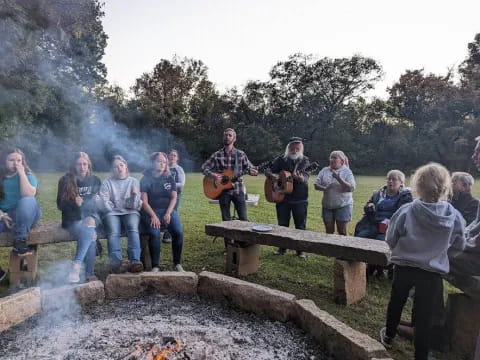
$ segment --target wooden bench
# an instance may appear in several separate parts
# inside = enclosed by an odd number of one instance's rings
[[[38,245],[76,241],[66,230],[62,229],[59,222],[39,222],[31,231],[27,244],[33,247],[33,254],[28,256],[20,257],[12,251],[10,255],[9,266],[10,284],[15,287],[20,285],[21,282],[32,283],[36,278],[38,263],[38,253],[37,249]],[[0,247],[13,247],[13,236],[11,232],[0,233]]]
[[[274,230],[267,232],[257,232],[252,230],[252,226],[261,224],[243,221],[225,221],[217,224],[207,224],[204,229],[207,235],[226,238],[230,240],[227,249],[227,271],[239,275],[247,275],[258,271],[259,255],[259,245],[266,245],[307,252],[335,258],[334,267],[334,296],[336,302],[347,305],[357,302],[366,295],[366,263],[376,265],[386,266],[389,260],[390,251],[387,244],[382,241],[323,233],[305,230],[298,230],[281,226],[271,225]]]
[[[47,222],[41,222],[34,227],[31,231],[27,244],[33,247],[33,254],[25,257],[20,257],[11,251],[8,268],[11,286],[18,287],[23,282],[30,284],[36,279],[38,263],[38,253],[37,249],[38,245],[42,245],[76,241],[69,232],[62,228],[60,222],[56,221],[51,221]],[[151,262],[151,258],[148,245],[148,235],[141,234],[141,260],[143,263],[146,271],[152,270]],[[0,247],[13,247],[13,236],[11,232],[0,233]],[[100,239],[105,238],[103,234]]]

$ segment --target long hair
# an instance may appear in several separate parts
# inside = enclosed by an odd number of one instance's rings
[[[424,201],[426,202],[433,203],[450,198],[452,193],[451,182],[451,178],[447,169],[443,166],[437,163],[430,163],[417,169],[412,178],[411,183],[414,194]]]
[[[163,175],[170,175],[169,162],[167,154],[163,152],[155,152],[151,154],[150,153],[150,157],[151,165],[150,170],[153,174],[154,170],[153,164],[157,157],[161,156],[165,159],[166,163],[165,170],[160,174]]]
[[[92,173],[92,164],[90,159],[87,153],[83,152],[77,152],[73,157],[69,171],[65,175],[66,180],[62,189],[62,192],[60,196],[62,201],[68,200],[73,202],[78,195],[76,164],[79,158],[83,158],[87,160],[88,164],[88,169],[87,176],[90,176]]]
[[[8,174],[5,164],[6,164],[6,160],[9,155],[13,153],[17,153],[21,155],[22,159],[22,165],[23,165],[25,169],[25,173],[28,174],[32,173],[32,172],[27,163],[25,155],[19,148],[12,148],[5,150],[2,154],[0,161],[1,161],[0,166],[0,200],[3,200],[5,195],[4,192],[3,186],[3,182],[5,178]]]
[[[285,149],[284,156],[285,160],[286,159],[290,158],[290,145],[294,142],[289,142],[291,143],[288,143]],[[297,159],[302,159],[304,156],[304,146],[302,142],[299,142],[301,146],[301,149],[297,156]]]

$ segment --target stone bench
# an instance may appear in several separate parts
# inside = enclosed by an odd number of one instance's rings
[[[336,302],[347,305],[357,302],[366,295],[366,263],[384,266],[388,265],[390,250],[385,242],[355,237],[329,234],[305,230],[300,230],[274,225],[270,225],[273,229],[268,232],[258,232],[252,230],[252,226],[261,224],[243,221],[225,221],[217,224],[206,224],[205,229],[206,234],[217,237],[223,237],[229,239],[227,247],[227,272],[243,275],[254,273],[258,270],[259,258],[259,245],[266,245],[307,252],[335,258],[334,267],[334,296]]]

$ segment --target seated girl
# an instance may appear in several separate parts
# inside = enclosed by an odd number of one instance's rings
[[[6,151],[1,159],[0,168],[0,232],[12,231],[14,236],[14,242],[13,251],[20,256],[32,255],[32,249],[27,245],[27,241],[31,228],[37,223],[41,216],[41,211],[35,198],[38,182],[28,166],[23,152],[19,149],[11,149]]]
[[[176,183],[169,170],[167,155],[165,153],[157,152],[152,154],[150,158],[152,164],[151,168],[145,171],[144,176],[141,180],[141,187],[143,206],[143,217],[150,234],[150,240],[149,244],[152,261],[153,272],[160,272],[160,254],[161,250],[160,233],[163,230],[168,230],[172,237],[173,262],[175,271],[184,271],[181,265],[181,256],[183,244],[183,231],[181,222],[175,207],[177,200],[177,190]]]
[[[68,230],[77,241],[77,249],[69,279],[70,283],[78,283],[80,280],[80,275],[82,263],[85,263],[85,273],[87,281],[97,280],[94,274],[94,267],[96,252],[96,244],[97,234],[96,229],[100,224],[100,219],[97,206],[98,198],[101,182],[99,178],[92,174],[92,165],[88,154],[82,152],[78,152],[73,159],[71,169],[59,180],[57,196],[57,207],[62,213],[62,227]]]
[[[129,175],[128,165],[126,161],[123,157],[116,155],[113,160],[112,165],[112,175],[102,183],[100,195],[104,202],[104,208],[105,214],[103,220],[107,230],[108,248],[110,264],[114,273],[132,272],[137,273],[143,271],[143,265],[140,259],[140,250],[139,227],[141,203],[138,180]],[[128,241],[128,246],[127,251],[129,262],[122,262],[122,251],[120,239],[122,231],[122,224],[125,229]]]
[[[355,228],[355,236],[385,241],[384,240],[389,220],[398,209],[403,205],[413,201],[410,189],[404,187],[405,177],[404,173],[398,170],[390,170],[387,174],[387,180],[386,185],[379,189],[374,191],[370,199],[364,207],[364,215]],[[376,270],[378,276],[383,276],[383,267],[369,265],[367,275],[372,275]],[[392,274],[391,269],[389,274]]]

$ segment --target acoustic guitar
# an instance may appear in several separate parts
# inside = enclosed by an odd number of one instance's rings
[[[286,194],[291,194],[293,191],[293,176],[291,172],[283,170],[278,173],[278,180],[274,180],[267,177],[265,180],[264,187],[265,197],[268,202],[275,203],[279,203],[283,201]],[[309,166],[305,168],[304,172],[309,172],[318,169],[319,165],[317,162],[312,162]]]
[[[213,178],[209,176],[205,176],[203,179],[203,187],[204,193],[206,197],[213,200],[218,199],[222,192],[226,190],[234,189],[234,184],[238,181],[240,177],[249,172],[246,170],[240,174],[235,174],[233,169],[226,169],[221,172],[222,178],[220,182],[218,182]],[[265,162],[257,167],[255,167],[259,172],[264,170],[270,162]]]

